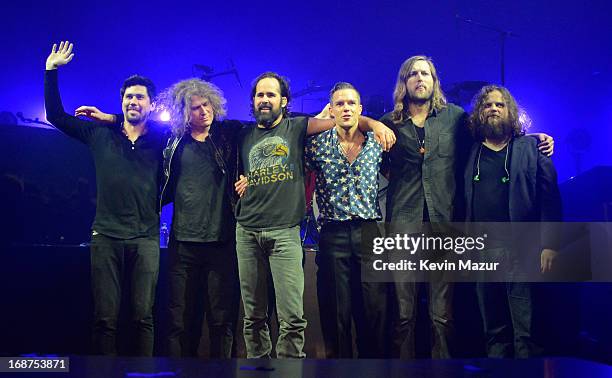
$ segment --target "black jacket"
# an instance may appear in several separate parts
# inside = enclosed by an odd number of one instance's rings
[[[237,140],[242,124],[238,121],[223,120],[225,121],[214,121],[209,132],[209,138],[214,149],[215,159],[220,171],[225,177],[227,181],[227,195],[234,211],[237,200],[237,196],[233,188],[238,175]],[[176,169],[177,160],[173,159],[176,150],[184,135],[182,136],[172,136],[168,141],[166,147],[163,152],[164,161],[163,166],[164,178],[160,200],[162,205],[172,202],[174,198],[174,191],[176,187],[176,175],[172,174]]]
[[[557,174],[551,159],[538,151],[536,138],[522,136],[514,139],[511,143],[511,149],[509,193],[509,213],[511,222],[547,222],[542,225],[542,248],[559,249],[558,231],[554,223],[548,222],[560,222],[562,218],[562,210],[561,199],[557,181]],[[480,144],[475,142],[468,157],[467,165],[464,176],[466,211],[466,217],[467,221],[472,221],[473,190],[474,169]]]

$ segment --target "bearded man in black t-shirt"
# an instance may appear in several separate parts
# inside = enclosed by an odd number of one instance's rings
[[[541,351],[534,336],[533,300],[531,284],[520,280],[535,262],[528,256],[540,256],[540,269],[543,274],[553,270],[559,246],[557,224],[562,218],[561,199],[557,182],[557,174],[551,159],[538,151],[535,139],[524,136],[518,113],[516,101],[506,88],[490,84],[481,89],[474,101],[474,111],[470,118],[470,127],[476,140],[469,154],[464,176],[466,211],[466,220],[477,222],[540,222],[540,245],[530,245],[512,241],[518,239],[535,240],[523,234],[519,236],[508,229],[500,236],[499,226],[489,229],[490,224],[483,224],[488,230],[487,259],[503,264],[503,282],[490,282],[478,281],[476,287],[485,333],[487,356],[501,358],[525,358],[537,356]]]
[[[305,215],[305,200],[303,154],[306,135],[313,134],[333,128],[334,121],[302,117],[287,118],[287,107],[290,100],[289,83],[277,73],[268,72],[261,75],[255,80],[252,90],[252,110],[258,126],[245,129],[240,138],[239,149],[242,171],[246,173],[236,185],[236,189],[242,196],[237,205],[236,212],[237,225],[236,234],[240,286],[245,313],[244,332],[248,358],[269,358],[272,349],[267,322],[268,278],[270,274],[274,284],[280,329],[275,351],[279,358],[304,358],[304,332],[306,325],[303,308],[304,273],[302,267],[302,253],[299,224]],[[392,131],[377,121],[362,116],[359,126],[374,132],[377,140],[387,149],[396,141]]]

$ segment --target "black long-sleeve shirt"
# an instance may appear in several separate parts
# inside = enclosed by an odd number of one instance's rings
[[[135,142],[131,142],[123,133],[121,127],[86,121],[70,115],[64,111],[59,91],[57,70],[47,70],[45,74],[45,107],[48,121],[64,133],[88,145],[92,153],[95,165],[97,186],[97,202],[96,213],[93,225],[93,231],[108,236],[123,239],[158,235],[159,231],[159,205],[158,198],[161,179],[162,153],[167,137],[167,132],[151,123],[147,124],[147,132],[139,137]]]

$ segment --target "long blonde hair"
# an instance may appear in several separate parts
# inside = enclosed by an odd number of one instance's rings
[[[397,79],[393,95],[394,107],[391,117],[394,123],[401,123],[410,117],[408,108],[409,100],[406,86],[406,82],[413,67],[417,61],[424,61],[428,63],[433,80],[433,88],[432,97],[430,101],[430,109],[439,111],[446,107],[447,102],[441,88],[440,81],[438,77],[437,72],[431,58],[421,55],[417,55],[409,58],[403,62],[398,73]]]

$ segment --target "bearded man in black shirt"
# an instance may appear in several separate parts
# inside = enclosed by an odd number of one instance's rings
[[[93,331],[94,353],[112,355],[117,353],[116,342],[117,322],[124,279],[129,280],[131,321],[135,329],[135,355],[151,356],[153,351],[154,326],[152,313],[159,268],[159,204],[158,200],[163,148],[168,134],[147,121],[152,107],[151,102],[155,95],[155,87],[150,80],[141,76],[132,76],[125,81],[121,89],[123,122],[111,125],[86,121],[67,114],[64,110],[59,93],[57,68],[71,62],[73,45],[67,41],[54,46],[46,61],[45,84],[45,105],[48,119],[56,128],[89,146],[96,166],[97,196],[96,216],[92,227],[91,256],[91,274],[94,304],[94,322]]]
[[[474,102],[474,111],[470,118],[470,127],[476,140],[469,154],[464,179],[467,220],[477,222],[545,222],[540,225],[540,245],[528,245],[512,241],[517,239],[536,240],[525,236],[523,230],[520,236],[512,234],[512,229],[489,233],[486,256],[489,260],[504,263],[503,282],[478,282],[476,286],[484,327],[488,357],[508,358],[513,357],[533,357],[539,354],[540,350],[533,336],[532,286],[525,282],[518,282],[533,263],[528,256],[540,256],[540,269],[543,274],[553,270],[559,244],[555,222],[561,221],[561,199],[558,187],[556,171],[551,159],[538,151],[535,139],[523,136],[522,126],[519,121],[518,108],[515,100],[506,88],[494,85],[490,85],[481,89]],[[500,230],[499,225],[491,230]],[[528,257],[524,262],[522,255]],[[491,225],[483,224],[487,229]]]
[[[400,68],[394,93],[395,109],[380,119],[395,131],[398,142],[386,156],[385,161],[389,175],[387,198],[386,220],[393,226],[389,232],[404,232],[408,224],[415,224],[419,228],[411,231],[420,233],[420,222],[443,222],[452,220],[456,185],[456,150],[466,150],[469,145],[469,134],[465,126],[467,117],[462,108],[446,102],[436,70],[431,59],[424,56],[415,56],[406,60]],[[452,284],[432,279],[429,288],[429,310],[433,332],[432,358],[447,358],[451,356],[450,349],[453,328],[452,303]],[[408,358],[415,358],[415,332],[418,285],[414,282],[403,282],[400,276],[395,283],[395,310],[391,355],[398,359],[403,342],[408,341]]]

